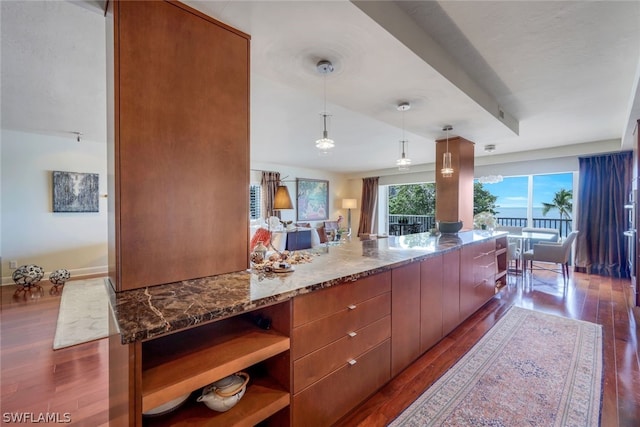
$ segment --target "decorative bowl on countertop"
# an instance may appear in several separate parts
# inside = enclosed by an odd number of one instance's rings
[[[438,228],[441,233],[456,233],[462,229],[463,223],[462,221],[452,222],[439,221]]]

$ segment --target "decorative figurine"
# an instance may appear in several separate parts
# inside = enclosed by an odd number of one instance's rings
[[[256,245],[251,254],[251,262],[255,264],[259,264],[263,262],[265,260],[267,251],[267,247],[264,245],[262,241],[258,241],[257,245]]]
[[[49,280],[53,285],[50,291],[50,295],[58,295],[61,289],[70,278],[71,276],[70,272],[66,269],[58,269],[54,271],[49,275]]]
[[[13,273],[12,278],[17,287],[16,291],[14,293],[14,297],[18,297],[22,292],[25,298],[27,293],[31,294],[32,298],[35,298],[43,294],[42,288],[38,283],[44,275],[44,270],[42,267],[32,264],[27,265],[23,265],[17,268]],[[36,294],[32,292],[32,288],[36,290]]]

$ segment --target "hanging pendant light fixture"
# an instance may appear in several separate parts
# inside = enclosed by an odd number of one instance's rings
[[[405,133],[404,112],[410,109],[410,104],[407,102],[403,102],[397,105],[397,110],[402,112],[402,140],[400,140],[400,152],[401,150],[400,158],[395,162],[399,170],[407,170],[410,168],[411,160],[408,156],[408,140],[405,139]]]
[[[454,171],[452,167],[451,157],[451,153],[449,151],[449,145],[448,147],[449,139],[449,132],[453,129],[451,125],[446,125],[443,129],[443,131],[446,131],[446,151],[443,155],[443,162],[442,166],[441,173],[443,177],[447,178],[452,176]]]
[[[334,148],[335,144],[333,140],[328,137],[327,124],[327,119],[330,115],[326,112],[326,76],[334,71],[334,68],[331,62],[327,60],[322,60],[317,63],[317,69],[319,73],[323,74],[324,78],[324,110],[322,114],[323,122],[323,136],[315,142],[316,148],[318,148],[323,154],[327,154],[330,149]]]

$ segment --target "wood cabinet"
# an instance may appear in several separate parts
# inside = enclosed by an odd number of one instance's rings
[[[293,371],[292,426],[326,426],[334,423],[390,379],[391,323],[391,272],[385,272],[350,283],[295,297],[293,301],[293,312],[291,349]]]
[[[396,268],[392,272],[392,377],[398,374],[421,355],[439,341],[459,324],[459,251],[457,250],[427,258],[423,261]]]
[[[443,336],[445,336],[458,326],[462,320],[460,314],[460,270],[465,267],[460,264],[460,250],[444,253],[442,257],[443,279],[442,283],[443,289],[442,309],[443,327]]]
[[[182,426],[193,425],[204,426],[255,425],[287,408],[290,402],[289,384],[290,340],[288,333],[290,325],[289,302],[261,310],[262,315],[272,319],[272,328],[268,330],[259,329],[251,320],[251,315],[239,316],[148,341],[136,344],[139,370],[135,389],[140,391],[135,401],[140,405],[136,425],[143,425],[139,415],[181,396],[196,391],[209,384],[239,371],[247,371],[251,377],[245,396],[228,412],[216,412],[195,401],[196,396],[192,396],[186,405],[166,415],[144,419],[144,426]]]
[[[422,312],[421,305],[421,263],[417,262],[392,269],[392,311],[393,315],[392,332],[391,375],[395,376],[418,357],[421,353],[420,343],[421,339],[421,316]]]
[[[243,270],[248,267],[249,115],[249,70],[250,38],[244,34],[178,2],[160,1],[111,1],[108,6],[109,117],[108,123],[109,239],[109,276],[119,291]],[[233,230],[233,238],[229,238],[229,230]]]
[[[440,340],[443,336],[443,308],[444,304],[443,283],[443,256],[440,255],[423,260],[420,264],[420,305],[421,309],[420,324],[420,337],[419,342],[420,350],[420,354],[426,351]]]
[[[460,322],[468,317],[488,301],[495,293],[496,257],[496,248],[495,239],[489,239],[478,243],[463,246],[461,250],[460,267]]]

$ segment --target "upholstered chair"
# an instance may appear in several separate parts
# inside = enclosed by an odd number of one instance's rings
[[[572,231],[562,242],[554,243],[538,243],[533,245],[533,249],[525,251],[523,254],[524,266],[525,270],[528,264],[531,274],[533,270],[533,261],[539,262],[543,262],[561,264],[563,277],[565,284],[569,274],[569,268],[568,264],[572,245],[579,232],[577,231]]]

